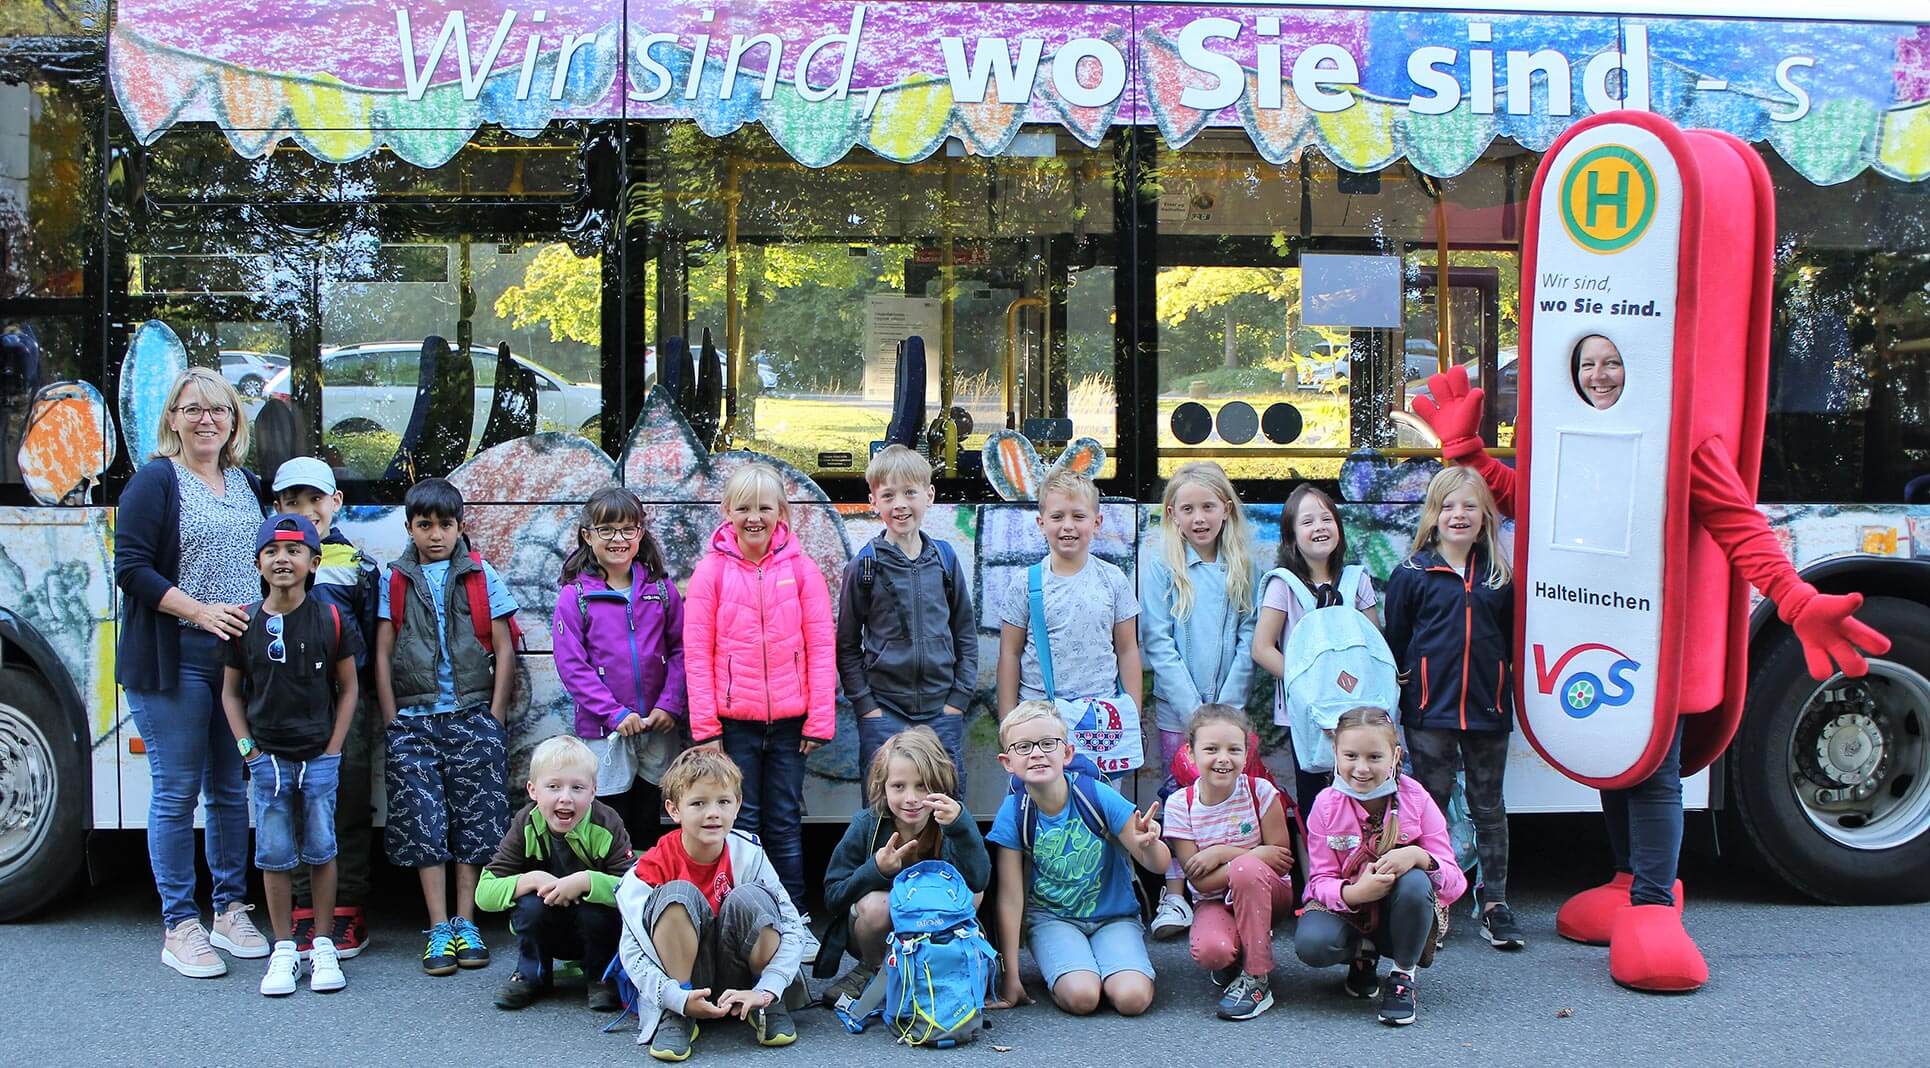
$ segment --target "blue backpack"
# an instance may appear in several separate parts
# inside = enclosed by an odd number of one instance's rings
[[[996,987],[999,957],[980,927],[970,889],[959,871],[946,861],[926,860],[905,869],[894,879],[888,900],[893,930],[879,972],[856,1002],[837,1011],[843,1024],[853,1033],[861,1032],[873,1017],[882,1017],[898,1043],[945,1048],[969,1042],[988,1026],[984,1006]]]
[[[1340,715],[1355,707],[1372,706],[1398,716],[1399,700],[1398,672],[1388,645],[1375,625],[1350,603],[1320,608],[1312,591],[1290,570],[1278,568],[1268,572],[1263,582],[1280,577],[1307,613],[1295,624],[1282,651],[1286,668],[1275,695],[1286,714],[1299,768],[1311,772],[1330,771],[1335,765],[1330,735]],[[1337,587],[1349,602],[1361,579],[1362,569],[1354,564],[1343,569]]]

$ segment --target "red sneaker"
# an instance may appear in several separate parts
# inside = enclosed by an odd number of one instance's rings
[[[297,907],[292,910],[292,933],[297,946],[297,951],[301,960],[307,960],[311,951],[315,928],[315,914],[313,908]]]
[[[356,957],[367,947],[370,937],[362,907],[340,907],[335,910],[332,937],[339,957],[346,959]]]

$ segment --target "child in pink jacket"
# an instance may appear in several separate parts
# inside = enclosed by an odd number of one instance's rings
[[[1387,712],[1377,708],[1356,708],[1340,716],[1334,732],[1335,768],[1333,785],[1320,793],[1307,817],[1308,862],[1306,907],[1295,932],[1295,951],[1302,962],[1319,967],[1350,963],[1343,989],[1352,997],[1366,998],[1381,994],[1380,1022],[1406,1026],[1415,1019],[1415,969],[1431,960],[1433,947],[1446,930],[1447,908],[1466,891],[1466,879],[1458,865],[1443,814],[1419,782],[1399,773],[1400,753],[1397,728]],[[1385,982],[1378,977],[1378,957],[1390,957],[1394,964]]]
[[[759,836],[794,904],[802,906],[804,891],[801,826],[805,755],[833,739],[835,728],[835,635],[831,603],[824,574],[792,537],[781,475],[769,465],[754,463],[738,468],[725,483],[722,506],[726,521],[712,534],[711,550],[694,569],[685,599],[684,638],[689,723],[694,745],[721,748],[743,772],[741,811],[735,825]],[[805,961],[814,959],[815,944],[807,937]]]

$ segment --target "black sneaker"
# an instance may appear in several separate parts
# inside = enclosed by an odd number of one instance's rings
[[[519,1010],[529,1006],[538,1000],[547,992],[546,985],[540,981],[530,981],[519,973],[513,973],[498,989],[494,998],[494,1003],[497,1008],[505,1010]]]
[[[466,969],[486,967],[490,962],[490,952],[479,930],[473,922],[459,915],[449,920],[454,939],[455,958],[459,966]]]
[[[1253,1018],[1270,1008],[1274,1002],[1270,989],[1269,976],[1240,974],[1228,984],[1217,1006],[1217,1014],[1221,1019],[1239,1021]]]
[[[797,1036],[794,1022],[782,999],[775,999],[767,1006],[752,1010],[749,1019],[760,1045],[771,1047],[786,1046],[793,1043]]]
[[[1241,973],[1241,963],[1237,961],[1223,968],[1215,969],[1210,972],[1210,979],[1217,988],[1227,988]]]
[[[1378,1015],[1379,1022],[1394,1026],[1403,1026],[1413,1023],[1416,1013],[1415,983],[1412,976],[1398,971],[1391,971],[1382,985],[1383,993]]]
[[[1525,939],[1507,904],[1498,904],[1484,911],[1482,922],[1482,932],[1485,939],[1497,949],[1516,950],[1525,947]]]
[[[862,963],[855,966],[825,991],[820,1000],[823,1005],[834,1009],[858,1001],[877,973],[876,967]]]
[[[622,1011],[624,1007],[616,982],[591,982],[587,989],[587,1006],[591,1012],[604,1013]]]
[[[699,1028],[696,1022],[679,1014],[665,1010],[661,1014],[660,1020],[648,1046],[649,1055],[655,1059],[668,1062],[682,1062],[690,1057],[694,1041],[698,1035]]]
[[[1362,956],[1350,963],[1343,985],[1344,992],[1351,997],[1361,999],[1372,998],[1380,992],[1380,980],[1378,972],[1378,960],[1374,957]]]
[[[316,926],[314,913],[312,908],[297,908],[292,910],[292,929],[293,939],[296,943],[299,958],[305,961],[309,958]]]

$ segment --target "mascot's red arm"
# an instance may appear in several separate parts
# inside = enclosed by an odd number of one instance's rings
[[[1852,677],[1868,672],[1863,650],[1878,656],[1888,651],[1891,643],[1881,633],[1852,617],[1863,601],[1860,594],[1828,595],[1802,579],[1788,560],[1737,471],[1736,463],[1717,439],[1709,439],[1691,455],[1691,508],[1697,524],[1710,533],[1742,576],[1776,605],[1779,617],[1791,626],[1802,645],[1809,674],[1821,681],[1838,669]],[[1515,516],[1516,472],[1487,453],[1479,437],[1485,391],[1470,386],[1463,366],[1429,377],[1429,396],[1414,398],[1414,412],[1441,437],[1443,460],[1469,467],[1483,478],[1503,516]]]

